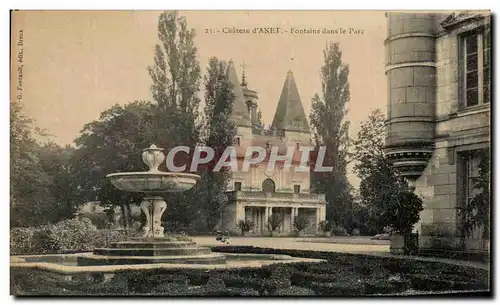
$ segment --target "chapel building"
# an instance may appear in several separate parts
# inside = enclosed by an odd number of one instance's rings
[[[235,69],[234,64],[231,60],[228,65],[228,77],[233,86],[233,92],[235,97],[231,119],[236,123],[236,135],[234,140],[240,169],[247,149],[251,146],[259,146],[265,148],[267,153],[264,162],[250,166],[247,172],[238,171],[231,173],[231,177],[227,192],[230,201],[222,213],[220,228],[239,234],[238,220],[249,220],[254,222],[255,226],[250,235],[268,235],[268,218],[275,213],[279,213],[283,220],[281,225],[274,234],[279,235],[289,235],[295,232],[293,222],[296,216],[305,215],[309,220],[309,226],[304,230],[304,234],[317,234],[320,222],[325,221],[326,203],[324,195],[311,193],[311,176],[310,171],[295,171],[301,160],[300,146],[311,146],[310,129],[292,70],[287,73],[272,124],[269,130],[264,129],[260,121],[261,113],[258,109],[258,95],[256,91],[250,89],[243,74],[241,84]],[[288,170],[283,168],[284,162],[277,162],[273,170],[268,170],[268,164],[267,160],[272,151],[276,149],[278,155],[286,156],[288,147],[294,147],[295,151],[291,159],[291,166]]]

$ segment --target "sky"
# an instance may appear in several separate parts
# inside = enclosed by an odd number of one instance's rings
[[[55,142],[62,145],[71,143],[78,135],[84,124],[98,118],[100,113],[115,104],[124,104],[136,100],[151,100],[150,88],[151,80],[146,68],[153,63],[154,47],[158,42],[157,24],[160,11],[23,11],[14,13],[12,27],[13,51],[13,74],[20,64],[14,56],[19,52],[18,40],[19,30],[23,30],[22,100],[27,114],[36,120],[36,124],[52,135]],[[328,42],[339,42],[344,62],[349,65],[351,97],[347,118],[351,121],[350,135],[355,136],[359,130],[359,125],[374,108],[386,109],[387,89],[384,71],[385,50],[383,42],[387,35],[385,15],[383,11],[179,11],[180,15],[185,16],[189,26],[196,31],[195,43],[198,49],[198,58],[204,74],[210,56],[214,56],[222,60],[233,60],[241,77],[241,64],[247,65],[246,74],[249,87],[258,92],[259,98],[258,102],[266,125],[271,123],[288,70],[292,69],[305,111],[309,114],[312,96],[321,91],[320,72],[323,61],[323,50]],[[223,33],[225,28],[252,29],[256,27],[280,27],[283,32],[279,34],[239,34]],[[299,32],[309,29],[339,31],[345,34],[310,34]],[[17,78],[13,75],[13,87]]]

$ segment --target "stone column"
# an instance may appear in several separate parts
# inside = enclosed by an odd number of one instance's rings
[[[281,224],[280,229],[282,232],[285,230],[284,223],[284,219],[283,220]],[[284,209],[282,208],[280,208],[279,212],[282,216],[284,218],[284,213]]]
[[[254,218],[255,224],[255,231],[259,231],[260,229],[260,209],[259,207],[255,207],[255,214]]]
[[[272,207],[273,206],[269,207],[269,217],[272,216],[273,212]]]
[[[269,217],[269,207],[266,206],[264,209],[265,209],[264,215],[263,226],[264,231],[267,231],[267,225]]]
[[[292,215],[291,213],[292,220],[291,218],[292,222],[292,224],[294,220],[298,213],[298,209],[296,208],[292,208]]]
[[[236,222],[238,222],[240,220],[245,220],[245,208],[243,204],[239,203],[237,203],[236,210]]]
[[[292,227],[293,229],[293,224],[298,214],[298,207],[297,209],[296,207],[292,209]]]
[[[321,220],[321,206],[319,206],[316,210],[316,232],[319,232],[319,224]]]

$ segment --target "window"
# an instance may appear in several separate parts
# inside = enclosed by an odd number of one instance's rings
[[[296,144],[296,150],[300,150],[300,144],[298,141]]]
[[[242,183],[240,182],[234,182],[234,190],[237,191],[241,191],[241,189]]]
[[[262,188],[263,192],[268,193],[274,193],[275,191],[275,184],[273,180],[271,179],[265,179],[262,184]]]
[[[300,185],[294,185],[294,192],[295,194],[299,194],[300,192]]]
[[[471,152],[465,156],[465,193],[466,205],[474,198],[478,191],[475,187],[476,185],[476,180],[479,176],[479,168],[480,158],[477,153]]]
[[[480,31],[474,31],[468,33],[462,37],[462,44],[463,90],[462,92],[465,106],[469,107],[481,105],[489,103],[491,98],[491,32],[488,28]]]
[[[241,145],[241,142],[240,137],[236,137],[236,145],[239,146]]]

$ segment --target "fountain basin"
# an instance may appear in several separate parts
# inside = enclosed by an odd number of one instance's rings
[[[263,254],[223,253],[213,253],[198,257],[177,256],[177,260],[173,259],[162,261],[142,261],[135,256],[136,260],[125,264],[125,260],[121,260],[120,263],[111,263],[105,260],[108,256],[98,257],[91,252],[87,253],[39,255],[13,256],[10,263],[11,268],[18,268],[32,270],[41,270],[57,274],[65,275],[92,274],[112,274],[123,271],[132,270],[163,270],[196,269],[200,270],[252,268],[258,269],[268,265],[279,264],[312,263],[321,263],[326,260],[294,257],[286,255]],[[88,260],[85,265],[81,265],[83,258],[88,258],[93,256],[97,258]],[[205,263],[196,263],[196,259],[203,259]],[[208,263],[209,256],[214,258],[212,263]],[[225,261],[220,260],[216,260],[223,257]]]
[[[186,173],[163,172],[157,171],[151,171],[149,172],[134,172],[114,173],[106,176],[116,188],[124,191],[150,193],[169,193],[182,192],[191,189],[201,177],[198,175]]]
[[[207,254],[186,255],[154,256],[151,255],[147,256],[138,256],[130,255],[132,256],[118,255],[115,256],[111,255],[102,255],[90,254],[78,256],[77,261],[78,266],[120,265],[124,266],[129,265],[154,264],[188,264],[211,265],[218,265],[227,263],[225,255],[218,253],[211,253],[209,248]]]

